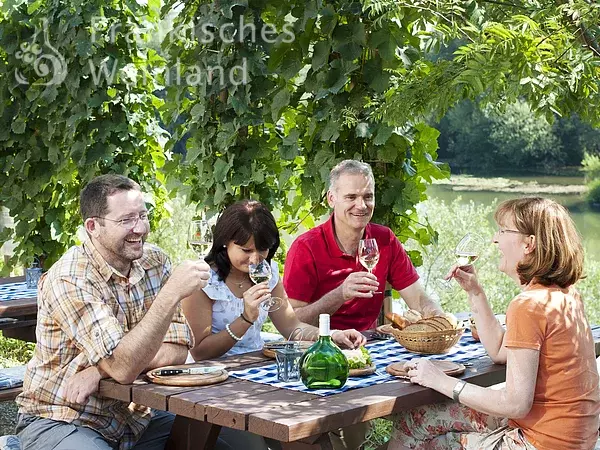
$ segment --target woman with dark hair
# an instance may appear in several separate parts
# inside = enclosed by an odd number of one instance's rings
[[[389,450],[413,449],[542,450],[590,450],[594,448],[598,435],[600,404],[598,371],[596,365],[594,343],[581,298],[574,286],[583,276],[583,250],[580,237],[566,209],[552,200],[534,197],[505,201],[498,206],[494,217],[498,227],[493,239],[501,254],[499,269],[511,278],[522,288],[522,292],[511,301],[507,309],[505,330],[496,319],[472,266],[454,267],[447,277],[454,277],[466,292],[481,341],[491,359],[497,364],[506,364],[506,385],[500,389],[484,388],[447,376],[427,360],[410,361],[408,374],[412,382],[434,389],[456,401],[428,406],[397,414]]]
[[[209,285],[182,301],[183,310],[196,341],[190,352],[195,360],[203,360],[228,355],[260,350],[264,343],[260,334],[262,326],[269,315],[278,331],[286,338],[297,328],[301,328],[303,339],[317,339],[318,328],[299,321],[287,299],[279,274],[277,263],[272,259],[280,244],[279,233],[274,217],[264,204],[253,200],[245,200],[236,203],[225,209],[217,221],[213,234],[213,246],[205,259],[212,269]],[[365,339],[363,335],[354,330],[334,331],[331,338],[340,346],[354,348],[364,344]],[[268,282],[254,284],[249,277],[249,264],[258,262],[264,259],[271,265],[272,277]],[[269,313],[258,306],[272,295],[283,299],[283,305],[277,310]]]

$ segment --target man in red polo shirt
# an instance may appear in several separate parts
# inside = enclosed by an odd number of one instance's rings
[[[330,173],[327,200],[333,212],[329,220],[298,237],[289,249],[284,268],[284,287],[300,321],[316,325],[320,313],[331,314],[331,327],[335,329],[355,328],[360,331],[375,327],[384,299],[383,292],[387,282],[398,291],[410,309],[418,310],[425,315],[444,314],[439,306],[427,296],[419,281],[419,276],[398,239],[390,228],[370,222],[375,205],[373,172],[368,164],[353,160],[344,160],[334,167]],[[380,252],[379,261],[371,273],[364,270],[357,257],[359,239],[375,238]]]

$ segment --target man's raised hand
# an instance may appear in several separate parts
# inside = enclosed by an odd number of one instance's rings
[[[174,269],[169,279],[163,288],[175,296],[180,300],[190,295],[194,292],[201,289],[207,285],[210,278],[210,266],[202,260],[188,260],[183,262]]]
[[[371,298],[374,292],[378,290],[379,284],[377,278],[374,274],[367,272],[353,272],[346,278],[341,286],[343,297],[345,301],[349,300],[356,297],[361,298]]]

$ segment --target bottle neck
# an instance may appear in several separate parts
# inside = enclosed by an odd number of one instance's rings
[[[330,337],[330,324],[329,317],[325,315],[321,315],[319,322],[319,338],[324,337]]]

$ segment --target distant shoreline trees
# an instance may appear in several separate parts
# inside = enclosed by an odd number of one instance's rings
[[[470,101],[463,101],[449,111],[436,127],[440,132],[438,153],[441,159],[449,163],[452,169],[478,175],[501,171],[510,172],[526,171],[538,173],[556,173],[557,168],[581,166],[585,154],[600,155],[600,131],[581,121],[576,115],[566,118],[558,118],[551,124],[542,116],[536,115],[524,101],[520,100],[507,106],[504,111],[495,110],[488,105],[481,108],[475,103]]]

